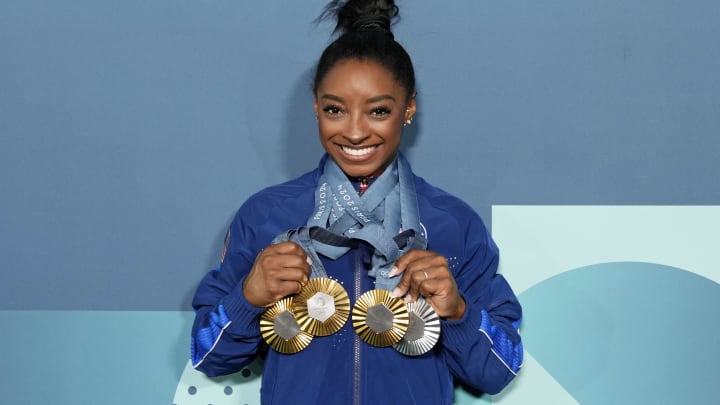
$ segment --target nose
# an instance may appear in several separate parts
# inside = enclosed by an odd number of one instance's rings
[[[349,117],[346,127],[343,133],[343,137],[349,142],[353,145],[357,145],[362,144],[365,140],[369,138],[369,132],[365,121],[363,115],[357,115]]]

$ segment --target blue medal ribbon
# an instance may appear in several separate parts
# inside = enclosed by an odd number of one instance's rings
[[[400,152],[397,158],[369,188],[360,196],[337,164],[331,159],[326,160],[315,194],[315,207],[305,226],[279,235],[273,242],[292,241],[302,246],[312,260],[312,278],[328,276],[319,258],[318,253],[334,260],[340,257],[356,246],[358,241],[363,241],[374,247],[369,275],[374,278],[377,289],[393,290],[399,281],[399,277],[390,278],[389,273],[393,265],[403,254],[412,249],[426,249],[427,243],[420,224],[414,178],[408,162]]]

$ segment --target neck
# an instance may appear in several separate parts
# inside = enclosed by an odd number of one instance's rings
[[[371,183],[378,177],[379,177],[379,174],[371,174],[373,175],[359,177],[351,178],[351,181],[359,184],[359,193],[361,194],[368,189]]]

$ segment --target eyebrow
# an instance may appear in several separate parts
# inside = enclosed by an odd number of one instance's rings
[[[394,97],[388,94],[384,94],[386,95],[381,95],[373,97],[372,97],[366,101],[369,103],[374,103],[380,101],[387,100],[396,101]]]
[[[388,94],[383,94],[385,95],[380,95],[369,98],[367,101],[368,104],[386,100],[397,101],[393,96]],[[321,99],[325,99],[340,102],[345,102],[342,98],[338,96],[330,94],[325,94],[321,96]]]

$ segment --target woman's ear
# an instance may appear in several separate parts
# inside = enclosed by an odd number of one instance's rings
[[[413,92],[408,102],[408,105],[406,111],[405,117],[405,121],[410,120],[413,118],[416,112],[417,107],[416,102],[416,97],[417,93]]]
[[[410,98],[407,106],[404,118],[404,121],[405,125],[409,125],[411,123],[416,112],[417,107],[416,102],[416,92],[414,92]]]

